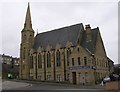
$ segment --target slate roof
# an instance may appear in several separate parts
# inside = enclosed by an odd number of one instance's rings
[[[86,49],[91,53],[94,54],[96,44],[97,34],[99,30],[100,29],[96,28],[91,30],[92,36],[92,40],[87,42],[86,39],[86,34],[84,32],[83,35],[84,35],[81,41],[81,46],[82,46]]]
[[[77,24],[61,28],[50,31],[37,34],[35,38],[33,48],[36,53],[39,47],[43,47],[44,51],[45,50],[48,44],[52,46],[52,49],[55,49],[56,44],[59,42],[61,45],[61,47],[65,47],[67,41],[73,42],[72,43],[74,47],[77,43],[78,38],[79,38],[81,46],[82,46],[86,49],[90,51],[92,53],[94,53],[94,50],[96,42],[97,32],[99,31],[98,28],[92,29],[92,41],[90,42],[86,42],[86,36],[83,30],[84,30],[83,24],[82,23],[78,24]]]

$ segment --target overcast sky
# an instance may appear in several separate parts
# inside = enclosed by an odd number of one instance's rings
[[[114,61],[116,63],[118,63],[118,2],[30,2],[30,6],[32,21],[33,28],[35,32],[38,30],[39,33],[62,27],[63,27],[79,23],[83,23],[84,27],[86,24],[90,24],[92,29],[93,28],[99,27],[100,31],[108,57]],[[18,57],[19,57],[20,46],[21,36],[21,32],[23,28],[24,24],[27,7],[27,2],[2,2],[1,6],[0,19],[3,21],[1,22],[0,23],[0,27],[2,31],[2,44],[1,42],[2,46],[0,51],[1,55],[2,53],[13,56]]]

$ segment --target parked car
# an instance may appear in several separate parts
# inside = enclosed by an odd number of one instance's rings
[[[111,81],[110,77],[106,77],[103,79],[103,83],[110,82]]]
[[[117,74],[114,74],[110,75],[111,82],[112,81],[118,81],[120,78],[120,76]]]
[[[120,73],[119,76],[118,80],[120,81]]]

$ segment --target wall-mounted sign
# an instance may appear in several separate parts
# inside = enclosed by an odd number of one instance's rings
[[[96,66],[92,66],[92,69],[96,70]]]

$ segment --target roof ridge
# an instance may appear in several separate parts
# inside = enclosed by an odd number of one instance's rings
[[[55,48],[56,44],[58,41],[59,40],[61,44],[62,48],[63,47],[65,46],[67,41],[73,42],[71,43],[74,45],[75,45],[77,37],[78,37],[79,31],[82,29],[80,28],[84,25],[81,23],[77,24],[76,24],[60,28],[45,32],[37,34],[35,38],[34,45],[33,46],[33,50],[34,48],[36,52],[38,48],[38,47],[42,45],[44,48],[45,49],[48,44],[48,40],[52,46],[52,48]]]
[[[79,24],[75,24],[68,26],[66,26],[58,28],[48,31],[40,33],[39,33],[36,35],[47,33],[52,32],[57,30],[58,32],[58,30],[70,27],[78,25],[82,25],[82,23],[77,23]]]

